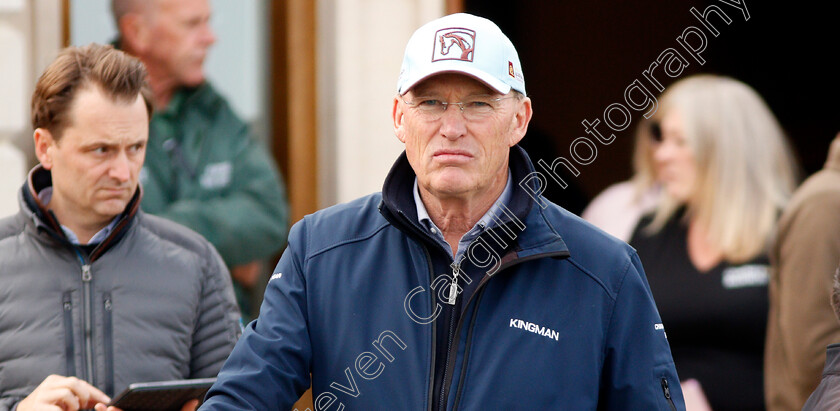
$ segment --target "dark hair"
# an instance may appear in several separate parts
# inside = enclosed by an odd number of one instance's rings
[[[143,64],[137,59],[108,45],[92,44],[81,47],[69,47],[62,50],[58,56],[47,68],[37,82],[31,103],[31,119],[33,128],[43,128],[49,130],[57,141],[60,137],[62,132],[70,123],[68,116],[73,100],[80,90],[94,85],[115,101],[132,103],[138,95],[142,95],[150,119],[153,111],[151,90],[146,79],[147,72]]]

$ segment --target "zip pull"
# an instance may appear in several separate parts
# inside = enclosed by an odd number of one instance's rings
[[[670,400],[671,398],[669,386],[666,378],[662,377],[664,378],[661,378],[661,383],[663,390],[663,391],[665,398]]]
[[[664,396],[667,401],[669,406],[672,411],[677,411],[677,409],[674,403],[672,398],[667,380],[665,377],[661,377],[661,384],[663,391]]]
[[[91,268],[89,264],[86,264],[82,265],[82,281],[85,282],[90,282],[92,279]]]
[[[451,305],[455,305],[458,294],[458,288],[457,283],[460,272],[460,264],[454,261],[450,266],[453,271],[452,282],[450,283],[447,304]]]

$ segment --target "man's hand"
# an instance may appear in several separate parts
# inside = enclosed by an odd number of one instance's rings
[[[189,401],[183,405],[181,411],[196,411],[199,401],[196,399],[194,399]],[[95,408],[96,411],[123,411],[116,407],[110,406],[106,407],[106,404],[97,404]]]
[[[67,377],[56,375],[50,375],[28,396],[17,405],[17,411],[32,411],[51,410],[62,411],[77,411],[81,409],[88,409],[99,403],[110,403],[110,398],[102,392],[88,383],[75,377]]]
[[[241,285],[247,288],[251,288],[254,287],[259,279],[262,266],[261,261],[253,261],[249,263],[236,266],[231,268],[231,274],[234,280],[235,280]]]

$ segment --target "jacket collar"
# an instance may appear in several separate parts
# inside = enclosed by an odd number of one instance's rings
[[[532,163],[524,149],[516,145],[510,149],[509,164],[513,181],[513,193],[510,202],[507,206],[510,213],[504,213],[500,217],[500,227],[495,229],[503,241],[511,240],[509,233],[515,234],[517,240],[511,241],[515,254],[512,259],[525,258],[546,254],[561,256],[568,256],[568,248],[559,234],[546,218],[541,205],[536,205],[531,193],[539,192],[539,181]],[[380,212],[393,224],[403,231],[411,232],[430,243],[435,243],[419,224],[412,190],[416,175],[409,163],[404,151],[394,164],[384,182],[380,207]],[[548,204],[547,200],[540,195],[541,204]],[[530,193],[525,191],[525,187],[530,188]]]
[[[51,172],[39,164],[30,171],[26,183],[21,187],[20,204],[21,211],[29,220],[33,221],[36,230],[45,232],[58,241],[70,247],[74,247],[67,239],[56,216],[39,200],[38,193],[44,189],[52,186]],[[91,263],[119,241],[124,236],[139,210],[140,200],[142,196],[142,188],[139,184],[137,189],[124,210],[118,217],[117,223],[109,236],[90,251],[89,256]]]

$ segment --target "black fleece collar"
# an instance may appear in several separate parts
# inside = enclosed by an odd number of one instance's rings
[[[412,191],[416,174],[408,162],[406,153],[404,151],[393,165],[383,185],[381,211],[386,218],[394,224],[419,234],[423,237],[428,237],[417,220],[416,208]],[[520,184],[525,184],[531,187],[533,192],[538,192],[534,180],[527,177],[536,170],[524,149],[516,145],[510,149],[509,160],[509,166],[513,180],[513,192],[510,203],[506,205],[513,214],[521,221],[525,221],[535,202]],[[505,214],[499,223],[504,224],[512,220]]]
[[[39,164],[31,170],[26,181],[21,188],[21,195],[27,212],[31,217],[38,231],[44,231],[60,242],[71,247],[76,247],[68,241],[55,214],[42,204],[38,197],[38,193],[44,189],[52,186],[51,172]],[[107,238],[98,244],[87,246],[79,246],[81,250],[85,251],[91,263],[111,247],[119,242],[128,230],[128,228],[139,210],[142,189],[139,184],[137,189],[124,210],[118,217],[118,221],[113,230]]]

